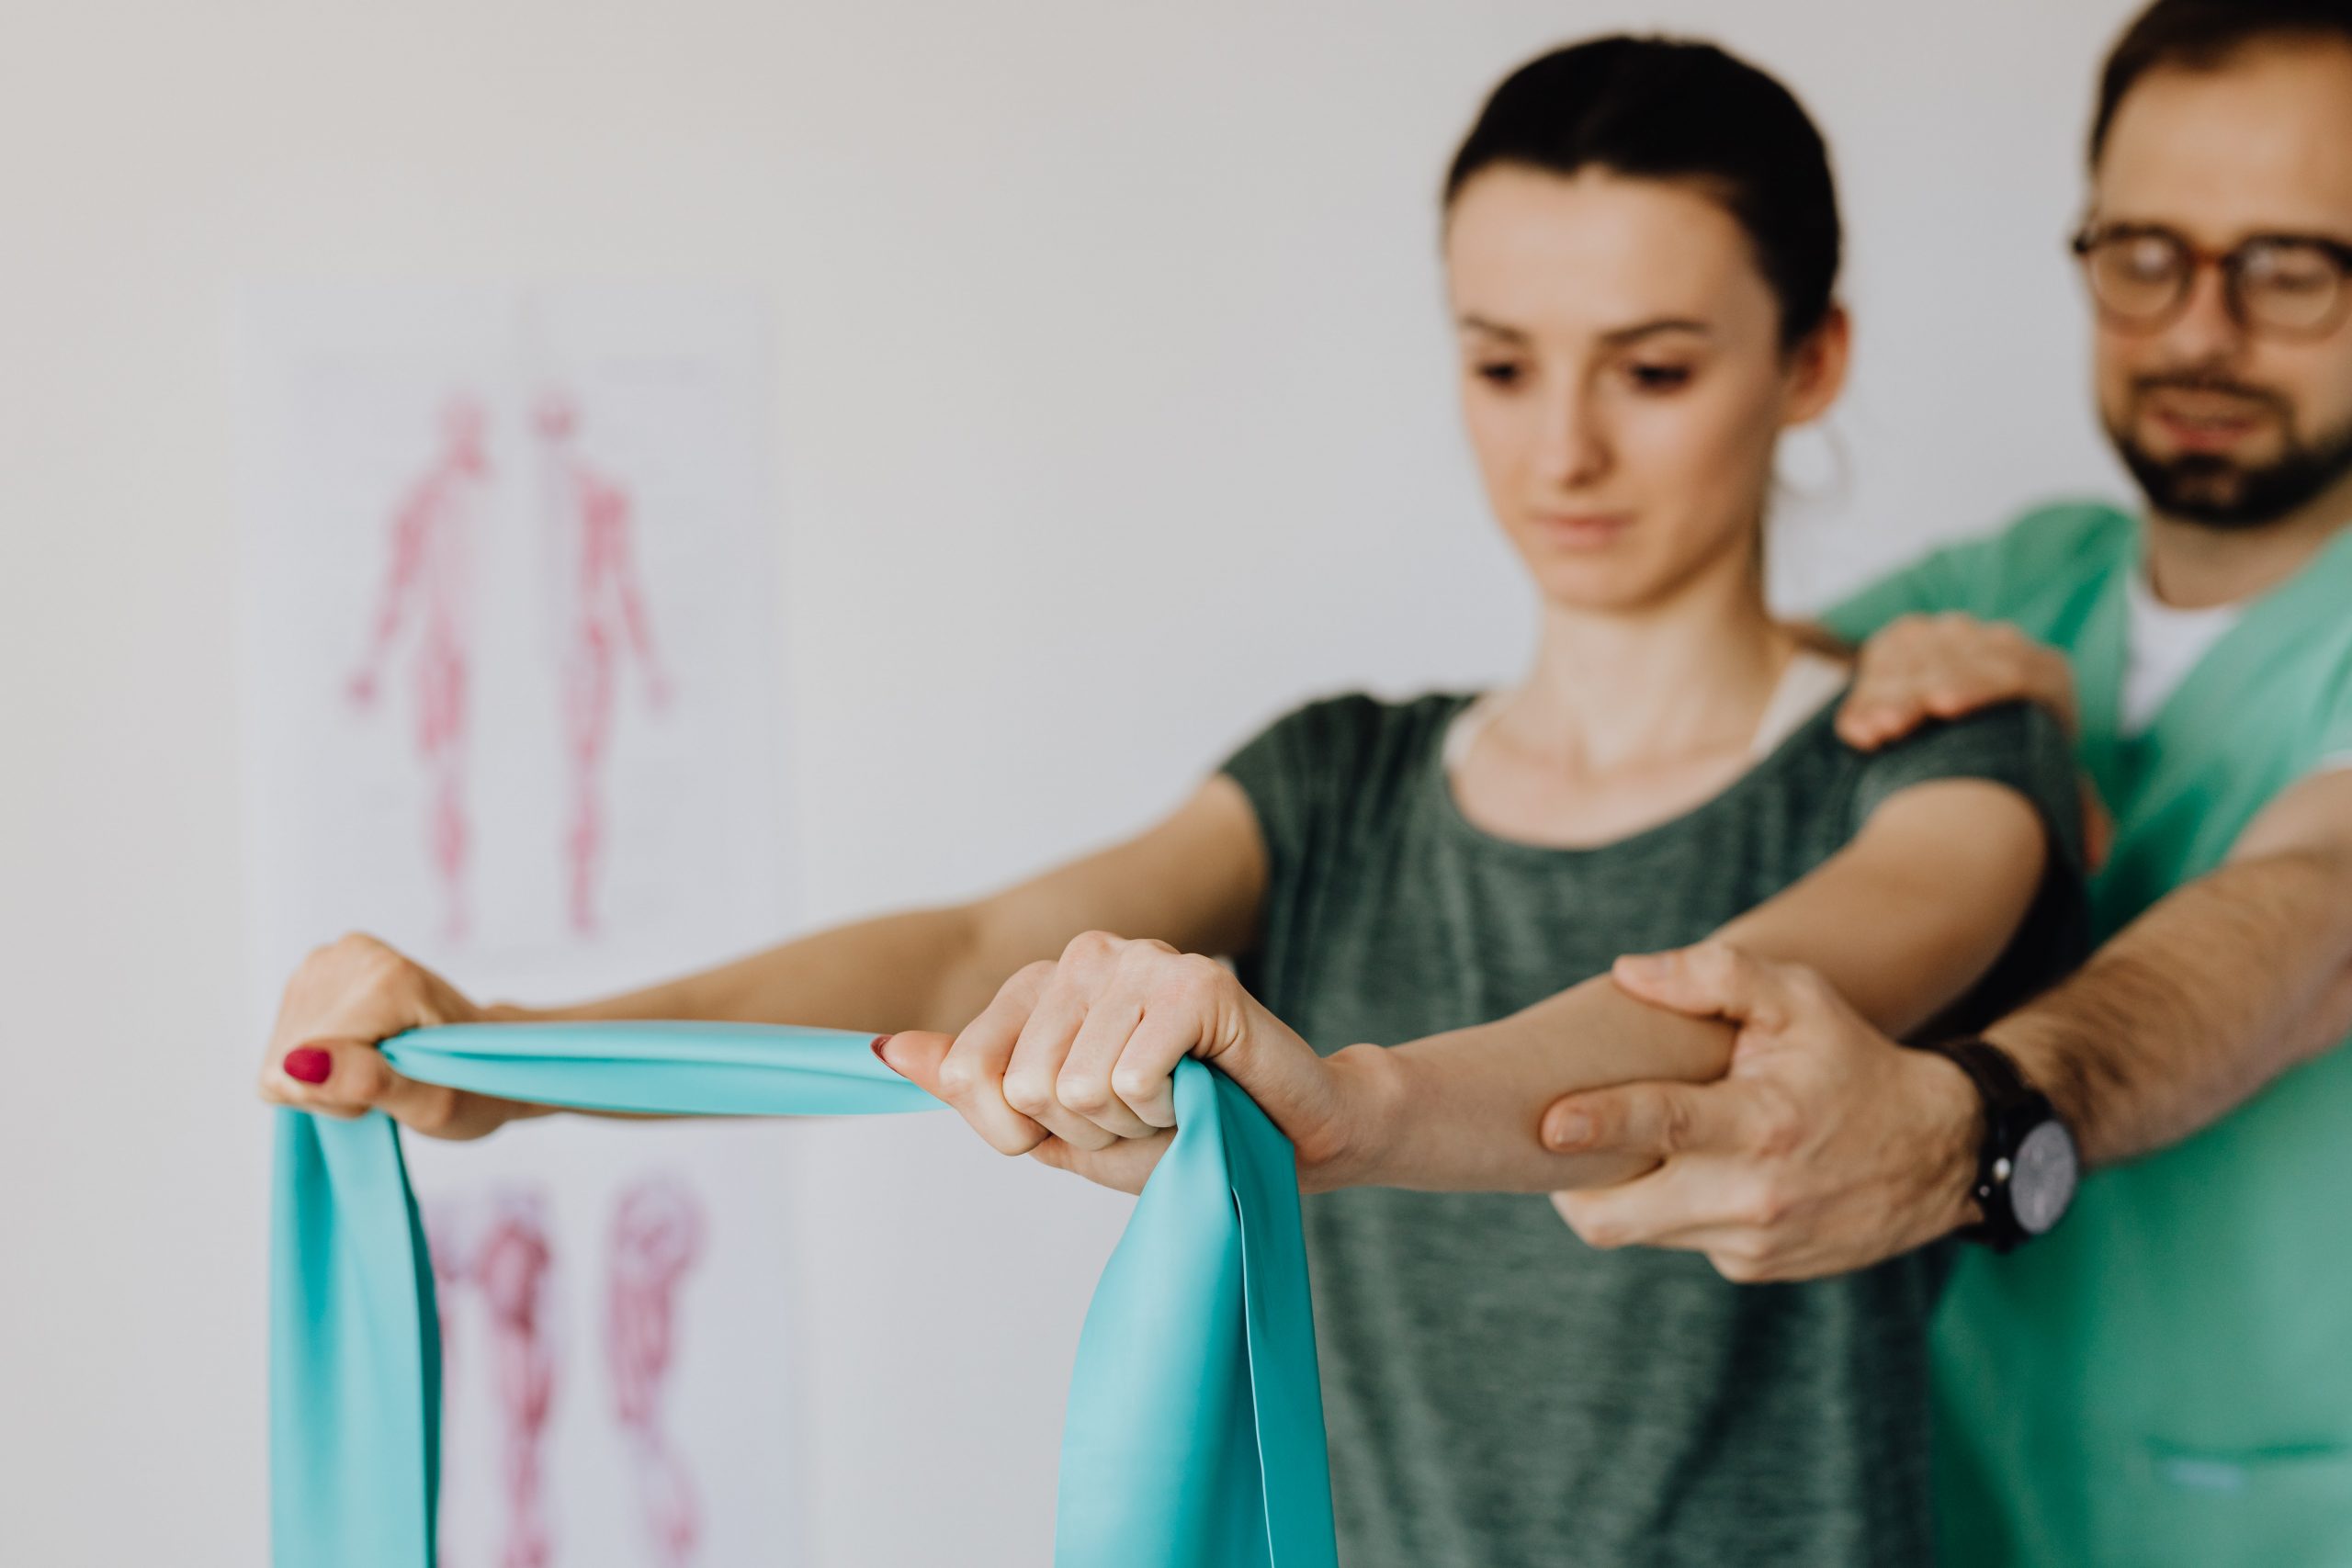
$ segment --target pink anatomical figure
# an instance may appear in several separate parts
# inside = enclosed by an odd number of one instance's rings
[[[402,631],[411,631],[417,755],[430,777],[427,842],[431,864],[443,890],[446,936],[460,940],[467,927],[466,872],[469,854],[464,771],[470,640],[471,539],[489,468],[484,448],[485,417],[479,402],[457,395],[442,410],[442,446],[429,468],[408,490],[390,520],[390,554],[368,649],[347,683],[348,700],[362,709],[376,702],[384,666]]]
[[[626,648],[643,671],[649,705],[657,711],[667,708],[672,688],[655,656],[644,591],[635,564],[631,492],[587,462],[578,452],[579,410],[571,398],[558,391],[542,399],[537,415],[556,577],[555,617],[571,809],[564,843],[568,877],[568,913],[573,931],[586,934],[596,928],[598,877],[607,840],[604,770],[618,703],[616,666]]]
[[[501,1470],[507,1503],[507,1533],[501,1559],[503,1568],[546,1568],[552,1551],[544,1490],[543,1450],[555,1381],[555,1348],[551,1341],[552,1255],[544,1200],[536,1192],[509,1190],[495,1194],[477,1232],[469,1274],[486,1312],[492,1368],[503,1449]]]
[[[673,1179],[654,1177],[625,1191],[615,1211],[610,1241],[606,1340],[616,1416],[637,1472],[639,1498],[657,1568],[687,1568],[700,1534],[699,1506],[689,1472],[668,1436],[662,1418],[663,1393],[676,1352],[678,1295],[681,1282],[703,1247],[706,1227],[699,1203],[688,1189]]]

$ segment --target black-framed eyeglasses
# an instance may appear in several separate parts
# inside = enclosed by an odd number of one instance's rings
[[[2233,319],[2247,331],[2286,337],[2312,338],[2332,332],[2352,309],[2352,244],[2323,236],[2283,234],[2253,236],[2226,252],[2206,251],[2172,230],[2152,225],[2090,224],[2075,235],[2071,247],[2082,261],[2094,299],[2101,312],[2120,326],[2154,331],[2177,319],[2190,299],[2199,272],[2209,264],[2221,268],[2225,300]]]

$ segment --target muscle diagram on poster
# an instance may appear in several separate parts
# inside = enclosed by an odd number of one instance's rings
[[[775,939],[788,915],[768,333],[762,310],[729,290],[306,286],[249,290],[236,337],[243,493],[248,909],[256,1015],[265,1024],[301,954],[346,930],[371,931],[440,971],[476,999],[543,1000],[608,993]],[[406,1140],[433,1256],[446,1351],[441,1550],[448,1568],[609,1568],[790,1561],[799,1531],[790,1449],[782,1140],[761,1123],[633,1124],[565,1117],[465,1145]]]

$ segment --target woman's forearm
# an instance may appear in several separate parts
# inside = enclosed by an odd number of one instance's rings
[[[1219,776],[1206,782],[1177,812],[1134,838],[1057,866],[998,893],[967,903],[890,914],[831,928],[706,970],[627,994],[560,1008],[502,1008],[496,1015],[510,1021],[650,1018],[784,1023],[891,1032],[920,1031],[956,1033],[987,1007],[1005,981],[1028,963],[1057,957],[1076,935],[1095,928],[1155,938],[1183,948],[1222,953],[1245,939],[1254,923],[1266,874],[1251,807],[1237,784]]]
[[[821,931],[708,969],[618,995],[575,1004],[538,1007],[499,1002],[483,1010],[489,1021],[507,1022],[669,1020],[793,1024],[892,1032],[914,1028],[954,1032],[984,1006],[1004,976],[989,973],[985,923],[978,906],[956,906],[890,914]],[[544,1116],[566,1108],[484,1098],[506,1122]],[[593,1111],[575,1113],[629,1120],[667,1119],[650,1113]]]
[[[447,1136],[479,1136],[513,1117],[543,1114],[547,1108],[430,1089],[374,1064],[357,1092],[306,1094],[321,1078],[295,1079],[279,1064],[313,1029],[308,1019],[354,1017],[353,996],[375,1000],[382,1040],[419,1026],[469,1021],[502,1022],[650,1020],[790,1024],[879,1032],[959,1035],[1025,965],[1056,957],[1086,931],[1132,930],[1168,948],[1221,953],[1240,944],[1255,925],[1267,873],[1252,807],[1238,784],[1222,774],[1206,781],[1179,810],[1142,833],[969,903],[883,916],[829,929],[695,973],[626,993],[560,1006],[476,1005],[379,942],[356,934],[313,954],[295,979],[264,1070],[264,1097],[278,1104],[350,1113],[381,1108],[415,1130]],[[340,998],[333,1014],[316,997]]]
[[[793,1024],[887,1032],[918,1029],[954,1032],[982,1008],[1005,976],[983,973],[986,943],[978,906],[957,906],[895,913],[824,930],[713,967],[626,993],[573,1004],[546,1007],[498,1004],[488,1011],[498,1021],[553,1021],[653,1019]]]
[[[1720,1076],[1728,1061],[1734,1031],[1727,1024],[1669,1013],[1634,1001],[1604,975],[1506,1018],[1386,1048],[1364,1044],[1339,1054],[1333,1065],[1362,1085],[1372,1122],[1337,1184],[1389,1186],[1430,1190],[1547,1191],[1622,1180],[1644,1168],[1621,1156],[1564,1156],[1545,1151],[1537,1130],[1544,1111],[1562,1094],[1639,1079],[1669,1078],[1701,1081]]]

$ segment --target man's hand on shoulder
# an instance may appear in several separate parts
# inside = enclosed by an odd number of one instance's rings
[[[2074,734],[2078,725],[2073,671],[2064,655],[2023,635],[2016,626],[1954,613],[1900,616],[1862,644],[1858,651],[1855,681],[1837,719],[1839,736],[1858,750],[1875,750],[1906,735],[1931,720],[1955,717],[2006,702],[2026,699],[2047,707]]]
[[[1897,617],[1862,644],[1856,655],[1856,677],[1837,717],[1838,733],[1849,746],[1871,751],[1903,739],[1931,721],[1953,718],[2019,699],[2040,705],[2059,719],[2070,735],[2078,734],[2078,707],[2073,669],[2065,655],[2007,624],[1951,612]],[[2103,863],[2112,837],[2112,820],[2086,776],[2082,784],[2086,853],[2093,868]]]

